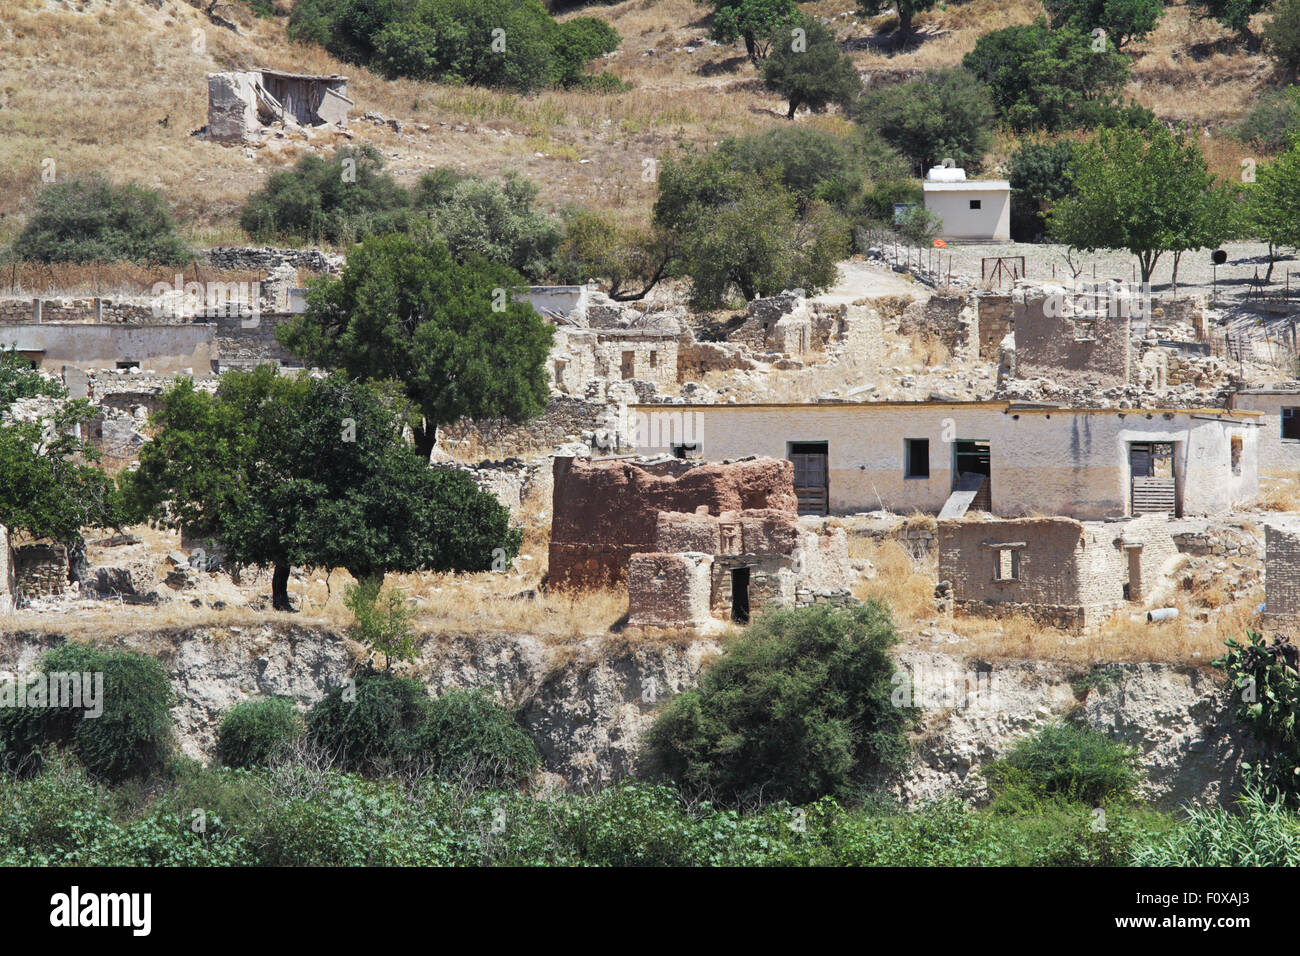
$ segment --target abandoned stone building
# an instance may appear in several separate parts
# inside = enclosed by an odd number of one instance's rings
[[[773,355],[806,360],[839,347],[864,360],[878,357],[882,350],[883,322],[878,310],[865,301],[845,302],[810,300],[797,293],[788,292],[751,301],[736,325],[725,332],[726,341],[746,346],[754,356]]]
[[[1216,514],[1255,498],[1258,494],[1257,443],[1258,411],[1182,408],[1067,408],[1035,404],[933,401],[860,403],[631,405],[625,424],[635,449],[642,454],[681,454],[682,436],[689,436],[702,458],[713,461],[756,455],[791,461],[801,513],[841,514],[875,510],[940,514],[953,495],[964,496],[958,515],[968,507],[1010,517],[1044,512],[1091,520],[1159,512],[1181,515]]]
[[[593,380],[640,381],[662,386],[678,382],[678,346],[676,333],[667,330],[634,328],[618,329],[602,329],[557,325],[554,343],[547,362],[554,387],[562,393],[584,395]]]
[[[1073,629],[1094,627],[1130,603],[1144,604],[1154,598],[1182,560],[1163,515],[1148,515],[1127,521],[1083,522],[1068,517],[982,518],[943,519],[938,522],[938,575],[940,592],[947,590],[955,607],[970,613],[1022,613],[1053,626]]]
[[[208,140],[221,143],[238,143],[253,139],[263,126],[275,123],[308,127],[328,125],[346,129],[349,109],[355,104],[347,95],[347,78],[339,75],[299,74],[267,69],[214,73],[208,75],[209,108],[208,115]]]
[[[727,621],[743,624],[763,609],[810,605],[821,602],[842,604],[854,601],[846,585],[850,578],[846,535],[842,527],[802,528],[796,516],[775,509],[750,509],[716,514],[661,511],[657,518],[655,551],[633,553],[628,566],[629,625],[700,628]]]
[[[660,552],[660,514],[664,512],[719,516],[728,513],[764,511],[795,517],[797,503],[792,489],[793,469],[788,461],[759,458],[711,465],[672,458],[646,462],[628,458],[588,459],[556,457],[554,463],[552,523],[549,550],[549,582],[557,587],[592,588],[623,585],[627,581],[628,566],[633,554]],[[678,530],[669,526],[664,534]]]

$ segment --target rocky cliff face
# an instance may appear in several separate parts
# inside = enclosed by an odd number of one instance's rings
[[[1163,806],[1224,801],[1232,796],[1237,767],[1250,748],[1231,719],[1231,701],[1211,676],[1197,669],[1147,663],[1110,665],[1090,676],[1058,663],[1038,661],[980,662],[904,646],[896,653],[900,665],[897,700],[921,708],[912,767],[891,785],[900,798],[912,804],[950,794],[978,800],[986,790],[977,769],[1047,723],[1071,714],[1137,747],[1142,754],[1146,796]],[[522,723],[537,742],[552,782],[583,790],[622,778],[634,769],[638,742],[662,701],[695,685],[704,664],[720,647],[709,641],[613,646],[600,639],[561,645],[519,634],[445,634],[428,637],[410,671],[436,694],[451,688],[484,687],[520,711]],[[347,678],[354,659],[343,636],[328,630],[266,624],[258,627],[202,628],[112,638],[110,642],[156,655],[168,667],[179,702],[173,713],[182,749],[194,758],[211,759],[219,718],[240,700],[257,695],[288,695],[306,707]],[[0,676],[24,673],[60,638],[20,633],[0,636]]]

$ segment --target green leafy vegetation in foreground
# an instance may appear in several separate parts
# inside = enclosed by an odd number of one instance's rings
[[[891,808],[845,808],[829,798],[799,808],[779,803],[748,812],[688,801],[672,786],[626,783],[592,795],[540,799],[517,790],[473,791],[434,776],[410,783],[313,770],[305,763],[282,763],[270,772],[176,764],[158,796],[146,797],[144,788],[108,789],[94,783],[72,759],[55,756],[35,778],[0,780],[0,865],[882,865],[1117,865],[1179,845],[1172,820],[1147,810],[1116,810],[1099,831],[1090,807],[1047,801],[1032,811],[1009,816],[945,801],[910,813]],[[1298,861],[1300,853],[1278,846],[1277,863]]]

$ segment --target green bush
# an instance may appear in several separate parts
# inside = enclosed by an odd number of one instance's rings
[[[130,261],[147,265],[188,263],[193,252],[178,234],[176,224],[161,193],[133,184],[117,186],[97,174],[50,184],[41,191],[26,224],[12,244],[8,257],[22,261],[57,262]]]
[[[988,87],[964,69],[929,71],[922,77],[867,92],[853,109],[855,119],[878,133],[882,139],[908,159],[916,172],[948,159],[970,171],[978,171],[990,144],[994,110]]]
[[[1300,67],[1300,0],[1280,0],[1273,7],[1271,19],[1267,21],[1264,31],[1269,54],[1287,74],[1294,75]]]
[[[1067,723],[1055,723],[1016,743],[1003,759],[986,764],[984,773],[995,795],[995,807],[1016,807],[1046,797],[1057,797],[1091,806],[1130,800],[1139,779],[1136,750],[1090,728]]]
[[[428,762],[424,752],[431,702],[424,688],[416,680],[396,676],[386,671],[367,671],[357,676],[355,680],[335,689],[312,707],[307,717],[307,728],[312,740],[338,759],[342,769],[365,774],[424,769]]]
[[[1242,143],[1250,144],[1270,153],[1286,149],[1300,130],[1300,95],[1293,85],[1283,89],[1271,90],[1261,95],[1242,119],[1233,129],[1233,133]]]
[[[496,703],[485,691],[447,691],[431,703],[425,734],[425,751],[432,770],[439,775],[464,781],[476,787],[502,787],[520,784],[540,767],[540,757],[534,744],[505,708]]]
[[[174,750],[169,712],[174,700],[166,672],[155,658],[128,651],[101,649],[69,642],[43,655],[37,667],[42,674],[102,674],[102,714],[88,717],[84,706],[0,707],[0,736],[7,768],[29,770],[40,766],[39,748],[53,744],[70,750],[93,775],[111,782],[148,775],[161,769]],[[16,691],[30,695],[32,684],[18,684]]]
[[[678,242],[674,273],[690,279],[692,303],[703,308],[717,308],[733,301],[737,294],[746,301],[800,287],[810,295],[829,287],[836,279],[838,261],[848,253],[848,224],[827,202],[813,201],[800,216],[798,200],[780,181],[781,171],[770,169],[754,174],[735,167],[727,153],[717,150],[704,156],[688,155],[664,162],[659,178],[659,193],[654,209],[654,226]]]
[[[1024,142],[1011,156],[1008,169],[1008,178],[1012,191],[1011,222],[1013,237],[1021,241],[1034,240],[1046,233],[1045,212],[1052,202],[1065,196],[1069,189],[1068,169],[1075,153],[1074,143],[1066,138],[1051,142]]]
[[[273,697],[240,702],[224,716],[218,728],[217,751],[220,762],[228,767],[243,768],[265,765],[291,743],[301,731],[302,719],[292,701],[286,698]]]
[[[561,222],[534,207],[539,190],[532,182],[512,172],[505,172],[500,183],[442,168],[425,174],[416,185],[412,199],[415,209],[429,220],[434,231],[444,239],[454,259],[461,264],[475,257],[507,265],[535,279],[548,275],[554,268],[555,253],[563,235]]]
[[[904,734],[913,713],[891,702],[893,663],[887,651],[898,639],[887,610],[877,602],[849,609],[821,607],[778,611],[758,617],[743,636],[730,642],[719,659],[703,673],[698,690],[688,691],[669,701],[647,735],[646,766],[675,780],[692,793],[711,793],[728,802],[789,800],[797,803],[825,796],[852,797],[863,791],[877,774],[899,768],[909,752]]]
[[[258,241],[292,238],[307,241],[347,242],[377,233],[410,229],[409,196],[383,168],[383,157],[369,145],[360,148],[342,147],[330,159],[312,154],[303,154],[292,169],[273,173],[262,188],[247,197],[240,215],[241,228]]]

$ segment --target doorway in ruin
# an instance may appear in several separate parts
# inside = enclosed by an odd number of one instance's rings
[[[798,501],[799,514],[828,515],[828,442],[789,442],[787,456],[794,466],[794,488]]]
[[[732,599],[731,620],[739,624],[748,624],[750,616],[750,597],[749,593],[750,577],[750,567],[744,567],[731,569],[731,595]]]
[[[991,496],[991,446],[989,440],[957,439],[953,444],[952,490],[956,490],[960,482],[969,488],[970,480],[964,483],[961,478],[965,475],[984,476],[973,498],[968,509],[992,513]]]
[[[1165,513],[1175,517],[1181,517],[1181,497],[1179,493],[1175,454],[1175,442],[1130,442],[1128,455],[1130,474],[1130,515],[1135,516],[1153,513]]]
[[[628,380],[634,377],[634,351],[623,351],[621,355],[621,366],[620,371],[622,380]]]

